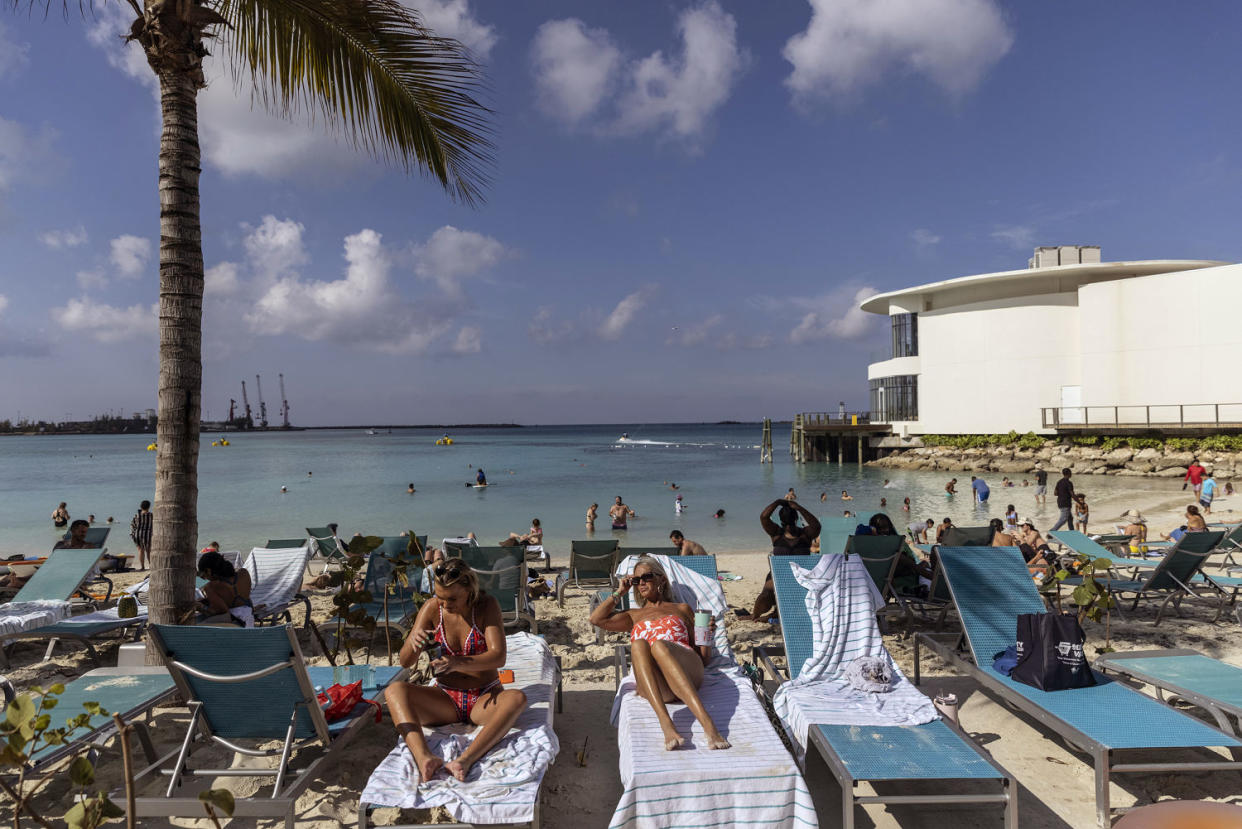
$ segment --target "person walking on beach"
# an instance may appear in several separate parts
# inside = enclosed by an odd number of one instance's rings
[[[1057,505],[1060,511],[1060,515],[1057,522],[1048,532],[1057,531],[1063,526],[1073,527],[1072,518],[1072,509],[1074,497],[1074,489],[1071,480],[1071,468],[1062,468],[1062,477],[1057,483],[1054,490],[1057,500]]]
[[[144,500],[140,503],[138,512],[133,516],[131,523],[130,536],[138,551],[138,570],[147,570],[147,561],[150,551],[153,529],[153,515],[150,511],[150,500]]]
[[[971,485],[973,492],[976,504],[985,504],[990,496],[990,490],[986,482],[979,478],[972,476],[971,481]]]
[[[1210,471],[1205,471],[1200,493],[1199,499],[1204,515],[1211,515],[1211,505],[1215,497],[1218,487],[1218,485]]]
[[[636,513],[624,503],[622,497],[619,495],[615,497],[615,501],[609,512],[612,523],[612,529],[617,530],[624,530],[628,529],[628,518]]]
[[[1201,493],[1202,482],[1205,470],[1196,457],[1192,462],[1188,468],[1185,476],[1184,481],[1189,483],[1193,490],[1197,500]],[[1187,488],[1184,483],[1183,489]]]
[[[1046,491],[1048,474],[1046,470],[1040,469],[1035,471],[1035,489],[1034,494],[1036,505],[1042,505],[1046,503]]]
[[[677,530],[672,530],[669,536],[671,542],[678,550],[680,555],[707,555],[707,552],[701,544],[685,538],[681,531]]]
[[[586,515],[586,530],[589,532],[594,532],[598,509],[598,503],[593,503],[587,508]]]
[[[62,528],[69,524],[70,516],[67,510],[67,502],[60,502],[58,506],[51,515],[55,527]]]

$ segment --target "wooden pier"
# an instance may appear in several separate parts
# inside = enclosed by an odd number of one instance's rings
[[[819,412],[800,413],[795,415],[791,432],[790,453],[796,463],[816,462],[861,463],[879,457],[879,450],[870,447],[870,438],[888,435],[892,432],[889,423],[872,422],[869,412],[852,412],[838,411],[837,413]]]

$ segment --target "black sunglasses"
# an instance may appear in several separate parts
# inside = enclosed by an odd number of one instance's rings
[[[652,572],[648,572],[640,575],[636,575],[632,577],[635,582],[645,583],[648,582],[653,582],[658,578],[658,574]]]
[[[456,579],[461,576],[464,566],[460,561],[446,563],[442,562],[434,566],[434,572],[437,578],[443,581],[451,581]]]

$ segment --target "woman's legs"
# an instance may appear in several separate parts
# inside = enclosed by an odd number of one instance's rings
[[[527,705],[527,696],[519,689],[503,689],[499,686],[484,694],[471,710],[470,721],[482,728],[457,759],[446,764],[447,770],[459,780],[464,781],[471,767],[507,733]]]
[[[644,640],[634,640],[631,647],[632,660],[638,694],[650,703],[656,714],[665,737],[665,750],[672,750],[684,745],[684,740],[676,731],[667,710],[666,703],[675,700],[674,695],[656,663],[650,644]]]
[[[668,641],[658,641],[651,644],[650,650],[653,658],[673,694],[688,707],[705,731],[709,748],[716,749],[730,748],[730,744],[721,736],[711,717],[706,710],[697,691],[703,680],[704,667],[699,655],[689,649]]]
[[[751,620],[758,621],[775,607],[775,596],[773,582],[770,574],[769,574],[760,593],[757,597],[751,613]]]
[[[393,723],[415,759],[421,780],[428,781],[443,764],[440,758],[431,754],[421,730],[423,725],[438,725],[458,721],[458,711],[450,697],[440,688],[399,683],[385,688],[385,697]]]

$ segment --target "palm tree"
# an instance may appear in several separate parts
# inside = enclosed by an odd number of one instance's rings
[[[206,86],[203,68],[207,40],[214,41],[236,77],[248,77],[264,107],[285,115],[308,108],[341,128],[355,145],[374,155],[435,178],[451,198],[472,205],[480,201],[492,162],[488,109],[474,97],[481,78],[478,67],[461,43],[434,35],[416,14],[394,0],[126,0],[136,16],[126,40],[139,42],[159,82],[162,122],[159,156],[160,254],[158,424],[150,612],[154,623],[177,623],[194,605],[201,378],[201,320],[204,280],[199,197],[200,153],[197,124],[197,92]],[[12,7],[50,5],[51,0],[6,0]]]

